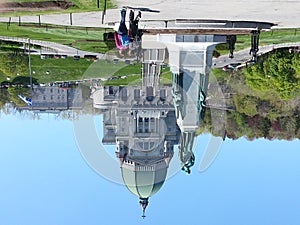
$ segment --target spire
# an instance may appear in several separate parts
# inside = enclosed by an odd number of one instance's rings
[[[140,198],[140,201],[139,202],[142,208],[143,212],[142,216],[143,218],[143,220],[146,216],[145,215],[145,211],[147,206],[149,202],[148,201],[149,198]]]

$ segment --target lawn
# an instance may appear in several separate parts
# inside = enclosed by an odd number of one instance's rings
[[[104,7],[104,0],[99,0],[100,2],[100,8],[97,7],[97,0],[70,0],[75,6],[69,8],[65,10],[46,10],[48,9],[33,11],[35,10],[29,11],[21,11],[9,12],[1,13],[3,17],[4,16],[12,16],[29,15],[33,15],[52,14],[76,12],[80,12],[99,11],[103,11]],[[6,2],[44,2],[49,0],[6,0]],[[106,9],[111,9],[116,7],[115,3],[111,0],[106,0]]]
[[[127,76],[127,78],[123,79],[112,80],[104,82],[102,83],[106,86],[137,86],[143,85],[142,84],[142,76],[140,75],[129,75],[131,76]]]
[[[62,26],[48,26],[47,28],[43,26],[39,27],[36,23],[36,25],[31,24],[31,27],[25,26],[20,26],[12,23],[7,30],[7,23],[0,23],[0,35],[3,36],[29,38],[33,40],[38,40],[54,42],[67,45],[83,50],[95,52],[103,53],[107,52],[112,45],[109,43],[103,41],[103,32],[109,31],[102,28],[90,28],[70,27],[67,29]]]
[[[85,72],[92,63],[93,62],[83,59],[76,61],[70,57],[66,59],[50,59],[42,60],[37,56],[32,56],[32,65],[33,77],[37,79],[39,83],[47,83],[55,81],[80,80]]]
[[[88,60],[82,59],[78,61],[74,61],[73,58],[61,59],[51,59],[41,60],[39,56],[31,56],[32,71],[32,75],[33,79],[39,83],[45,83],[57,81],[80,80],[83,76],[83,75],[87,69],[93,62]],[[2,67],[0,70],[0,82],[7,81],[7,77],[10,77],[10,82],[13,82],[22,78],[29,77],[29,72],[28,59],[27,55],[22,57],[26,57],[22,62],[22,69],[14,67],[10,70]],[[6,73],[2,72],[5,71]]]
[[[262,46],[273,44],[289,43],[294,42],[300,42],[300,30],[298,29],[274,29],[273,31],[263,32],[260,35],[259,45]],[[248,35],[239,35],[237,36],[237,40],[235,46],[235,51],[244,50],[242,49],[250,48],[251,46],[251,38],[250,34]],[[229,52],[228,44],[221,44],[217,45],[216,50],[223,55],[227,55]]]
[[[128,65],[121,61],[117,63],[113,63],[112,61],[108,62],[104,60],[100,60],[90,65],[89,69],[88,67],[87,69],[83,75],[83,79],[97,78],[99,77],[104,78],[108,78],[114,76],[135,75],[140,75],[141,73],[141,65],[140,63],[131,65]]]
[[[162,74],[160,76],[160,84],[163,85],[168,84],[172,84],[172,72],[170,71],[170,67],[164,67],[166,68],[162,68]]]
[[[60,26],[48,25],[48,29],[44,25],[40,27],[36,24],[28,24],[25,26],[18,26],[18,24],[13,24],[7,29],[7,23],[0,23],[0,35],[5,36],[30,38],[34,40],[39,40],[50,41],[68,45],[83,50],[104,53],[114,47],[113,43],[103,41],[103,32],[112,31],[99,28],[94,28],[70,27]],[[260,35],[260,46],[291,42],[300,42],[300,29],[276,29],[268,32],[262,32]],[[250,35],[239,35],[236,42],[235,51],[245,49],[250,47]],[[228,54],[228,44],[221,44],[216,47],[217,51],[222,54]]]
[[[121,61],[114,63],[112,61],[108,62],[104,60],[99,60],[95,62],[90,60],[84,59],[83,58],[77,61],[70,57],[63,59],[48,58],[43,60],[39,56],[33,55],[31,57],[32,73],[33,79],[40,83],[47,83],[57,81],[64,81],[88,79],[99,78],[104,78],[120,76],[141,76],[141,63],[128,65]],[[7,77],[9,77],[11,82],[22,78],[29,77],[28,56],[23,56],[19,55],[13,57],[3,58],[4,54],[0,54],[0,82],[7,81]],[[13,65],[16,61],[20,62],[19,65]],[[131,77],[125,82],[131,82]]]

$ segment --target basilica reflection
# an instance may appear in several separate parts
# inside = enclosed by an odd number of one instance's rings
[[[179,144],[180,134],[180,130],[176,123],[175,110],[172,97],[172,86],[159,86],[159,79],[160,69],[165,53],[165,49],[148,49],[144,51],[144,57],[150,56],[150,60],[152,60],[152,56],[156,57],[155,61],[144,61],[143,66],[143,86],[137,86],[116,87],[96,86],[92,95],[95,108],[104,109],[103,118],[104,126],[102,144],[116,144],[116,155],[119,160],[123,179],[125,184],[130,192],[139,197],[139,201],[144,213],[148,203],[149,198],[159,190],[165,181],[169,164],[174,152],[174,145]]]
[[[219,88],[216,82],[211,87],[209,95],[210,70],[213,65],[212,61],[215,45],[222,43],[228,43],[230,47],[229,58],[233,59],[233,53],[236,37],[234,31],[227,35],[229,26],[238,33],[243,29],[251,35],[251,48],[250,53],[252,62],[257,62],[259,30],[256,23],[244,22],[235,30],[237,25],[232,22],[225,21],[225,30],[214,33],[208,29],[202,33],[193,28],[191,34],[183,32],[160,32],[153,34],[151,30],[142,36],[141,47],[141,85],[134,84],[110,86],[106,85],[102,77],[95,81],[93,80],[87,97],[87,84],[74,88],[61,86],[35,87],[31,89],[31,103],[22,108],[41,112],[50,111],[85,110],[89,112],[99,113],[103,115],[103,128],[102,145],[115,145],[115,154],[119,164],[122,180],[129,191],[137,197],[145,218],[145,211],[149,203],[149,198],[159,191],[167,178],[170,165],[175,153],[178,149],[181,170],[189,175],[195,163],[195,147],[197,135],[197,131],[203,122],[206,109],[214,104],[217,109],[234,110],[234,107],[228,107],[217,102],[224,96],[217,94],[218,90],[211,94],[211,90]],[[219,111],[212,116],[211,122],[221,143],[226,136],[225,124],[221,124],[225,119],[224,113]],[[172,78],[168,84],[161,82],[162,69],[167,63]],[[213,161],[218,152],[217,148],[207,154],[205,169]],[[88,105],[92,101],[93,110],[88,111],[86,105]],[[114,64],[118,63],[120,59],[113,59]],[[216,128],[215,123],[219,123],[221,128]],[[217,27],[222,26],[217,23],[212,25]]]
[[[94,85],[92,91],[93,107],[103,111],[103,136],[102,143],[106,145],[116,145],[116,156],[119,160],[123,181],[130,192],[137,196],[145,218],[145,210],[149,202],[149,198],[161,188],[166,178],[168,167],[174,153],[174,147],[178,145],[179,154],[182,170],[189,174],[195,161],[194,151],[195,133],[198,128],[205,113],[209,74],[212,63],[212,57],[214,46],[218,43],[226,41],[226,36],[214,35],[144,35],[142,45],[143,52],[142,75],[142,86],[116,86]],[[172,85],[164,85],[160,84],[161,65],[166,61],[167,55],[172,74]]]

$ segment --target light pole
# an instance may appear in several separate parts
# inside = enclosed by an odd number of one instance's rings
[[[104,17],[106,13],[106,10],[107,0],[104,0],[104,6],[102,14],[102,25],[104,22]]]
[[[27,39],[28,43],[28,58],[29,68],[30,82],[30,86],[31,90],[33,89],[32,78],[32,73],[31,62],[31,58],[30,51],[31,53],[30,46],[30,38]]]

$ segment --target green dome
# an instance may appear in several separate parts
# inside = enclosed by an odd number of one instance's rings
[[[148,198],[156,193],[162,186],[166,178],[167,172],[167,165],[166,163],[163,167],[161,166],[156,170],[151,171],[146,167],[148,166],[143,167],[139,166],[138,172],[137,170],[132,170],[135,168],[127,168],[123,167],[121,168],[122,172],[122,176],[125,184],[129,190],[129,191],[140,198]]]

